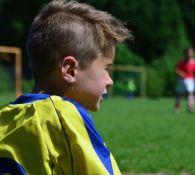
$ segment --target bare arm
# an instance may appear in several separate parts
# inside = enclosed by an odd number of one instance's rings
[[[176,69],[176,73],[179,77],[184,78],[185,76],[185,72],[179,69]]]

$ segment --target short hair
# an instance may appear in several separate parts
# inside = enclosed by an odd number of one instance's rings
[[[95,59],[100,55],[104,56],[110,51],[112,47],[121,42],[127,38],[132,38],[131,32],[126,28],[124,27],[123,23],[106,12],[100,11],[91,6],[86,4],[82,4],[74,1],[69,2],[65,0],[53,0],[42,8],[41,10],[35,18],[31,26],[28,37],[26,46],[31,65],[36,77],[44,76],[49,74],[54,67],[58,65],[63,58],[67,56],[72,56],[78,60],[80,68],[84,69]]]

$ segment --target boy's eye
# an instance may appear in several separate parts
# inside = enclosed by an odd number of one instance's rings
[[[109,64],[105,66],[105,70],[108,72],[110,72],[111,68],[112,68],[112,64]]]
[[[104,70],[109,71],[111,68],[111,66],[108,66],[104,68],[106,69]]]

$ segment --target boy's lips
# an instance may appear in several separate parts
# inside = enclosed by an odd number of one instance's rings
[[[107,93],[107,89],[104,89],[104,90],[101,97],[100,96],[100,101],[103,101],[104,100],[103,95],[106,95]]]

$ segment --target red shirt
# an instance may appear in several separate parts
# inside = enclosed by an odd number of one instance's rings
[[[185,78],[195,78],[195,59],[191,59],[187,60],[185,59],[181,59],[178,64],[177,67],[177,69],[185,73]]]

